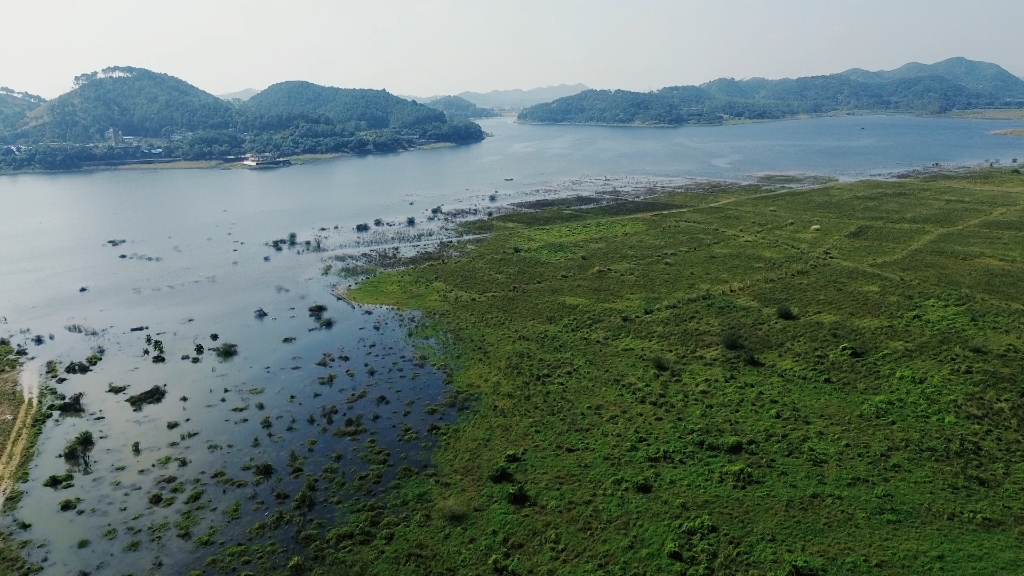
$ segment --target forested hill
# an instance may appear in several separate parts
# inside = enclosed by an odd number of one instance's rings
[[[75,77],[75,89],[33,110],[20,122],[18,128],[4,137],[5,141],[42,142],[92,142],[101,140],[108,128],[115,127],[126,135],[155,138],[166,136],[169,132],[232,128],[235,117],[234,106],[175,77],[139,68],[114,67]]]
[[[342,125],[358,130],[397,128],[412,128],[446,121],[444,114],[430,107],[400,98],[382,90],[332,88],[302,81],[289,81],[273,85],[252,97],[239,107],[243,123],[247,128],[268,130],[288,128],[300,123]]]
[[[276,84],[259,93],[239,107],[240,125],[249,135],[248,143],[251,148],[272,151],[285,155],[349,152],[354,153],[383,153],[406,149],[419,144],[436,142],[463,143],[478,142],[484,138],[482,130],[476,123],[465,121],[449,122],[442,111],[395,96],[383,90],[347,89],[327,87],[305,82],[292,81]]]
[[[858,80],[873,82],[883,82],[888,80],[913,78],[932,75],[942,76],[971,90],[1000,97],[1024,97],[1024,81],[996,64],[957,57],[929,65],[913,62],[894,70],[872,72],[861,69],[846,70],[842,75]]]
[[[489,109],[479,107],[468,100],[459,96],[444,96],[430,101],[427,106],[443,111],[449,119],[463,119],[482,118],[494,116],[494,112]]]
[[[0,132],[6,131],[15,128],[20,120],[24,118],[29,112],[37,108],[46,101],[42,98],[25,92],[17,92],[12,89],[5,87],[0,87]]]
[[[843,111],[867,111],[941,114],[949,111],[988,107],[1023,107],[1024,82],[996,65],[959,59],[953,59],[932,66],[909,65],[892,72],[847,71],[841,74],[776,80],[758,78],[746,80],[721,79],[699,86],[668,87],[654,92],[606,91],[591,90],[525,109],[519,116],[521,122],[626,124],[649,125],[717,124],[734,119],[774,119],[803,114],[819,114]]]
[[[436,143],[468,143],[483,140],[482,128],[466,120],[450,121],[442,111],[394,96],[386,91],[332,88],[304,82],[283,82],[270,87],[245,102],[228,102],[172,76],[138,68],[116,67],[75,77],[75,89],[49,102],[9,90],[0,92],[0,143],[9,145],[0,148],[0,171],[32,168],[67,169],[95,163],[139,161],[174,158],[191,159],[219,159],[251,153],[268,153],[280,156],[346,153],[364,154],[393,152]],[[113,127],[126,139],[105,135]]]

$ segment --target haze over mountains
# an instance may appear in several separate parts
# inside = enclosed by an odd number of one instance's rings
[[[556,86],[541,87],[532,89],[494,90],[486,93],[472,92],[462,92],[455,95],[471,102],[480,108],[522,108],[554,100],[562,97],[575,95],[590,88],[583,84],[560,84]],[[417,97],[413,96],[403,96],[424,103],[429,103],[444,96]]]
[[[743,80],[723,78],[698,86],[676,86],[645,93],[616,90],[591,90],[527,108],[519,114],[519,121],[546,123],[587,123],[657,125],[718,124],[731,120],[755,120],[774,119],[804,114],[818,114],[848,111],[940,114],[955,110],[996,107],[1005,108],[1024,107],[1024,81],[994,64],[953,58],[931,65],[912,63],[893,71],[870,72],[856,69],[833,75],[774,80],[759,78]]]
[[[236,100],[246,101],[248,100],[260,92],[260,90],[250,88],[226,94],[216,95],[220,98],[226,100]]]

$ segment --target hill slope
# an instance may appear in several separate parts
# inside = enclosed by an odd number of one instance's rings
[[[395,128],[411,128],[446,121],[444,113],[424,105],[402,99],[383,90],[333,88],[302,81],[289,81],[273,85],[254,96],[240,108],[243,124],[250,129],[285,129],[301,123],[346,125],[356,130]]]
[[[112,67],[75,78],[75,89],[33,110],[5,139],[29,142],[53,141],[82,143],[101,141],[109,127],[116,127],[126,135],[155,138],[166,135],[168,131],[195,131],[203,129],[228,129],[234,124],[234,109],[230,104],[175,77],[139,68],[125,67]]]
[[[6,87],[0,87],[0,133],[14,128],[23,120],[28,113],[45,103],[45,99],[23,92],[18,92]]]
[[[890,80],[912,78],[934,75],[943,77],[974,91],[1006,97],[1024,97],[1024,81],[996,64],[970,60],[959,56],[929,65],[913,62],[891,71],[880,71],[872,72],[856,68],[840,73],[852,79],[869,82],[880,82]]]
[[[589,91],[527,108],[518,117],[523,122],[540,122],[683,125],[693,123],[720,123],[728,119],[772,119],[801,114],[817,114],[841,111],[868,111],[926,113],[932,114],[983,107],[1014,107],[1023,104],[1017,97],[1024,93],[1024,82],[994,64],[978,63],[960,59],[953,59],[931,66],[909,65],[891,73],[852,71],[833,75],[774,80],[756,78],[748,80],[720,79],[700,86],[670,87],[647,93],[623,91]]]

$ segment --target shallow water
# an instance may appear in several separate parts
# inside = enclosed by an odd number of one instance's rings
[[[55,388],[66,395],[83,390],[87,416],[55,418],[46,427],[17,516],[34,524],[17,535],[46,545],[28,552],[52,574],[70,574],[82,568],[95,574],[179,573],[217,548],[196,550],[195,538],[216,525],[215,542],[244,540],[240,531],[279,508],[290,511],[290,501],[274,502],[273,490],[295,495],[307,474],[316,474],[340,456],[338,476],[349,480],[367,469],[357,455],[370,437],[391,452],[389,474],[404,463],[421,470],[429,461],[429,424],[455,421],[455,411],[423,411],[444,397],[443,374],[419,365],[406,331],[416,318],[381,309],[353,308],[329,295],[333,278],[320,275],[325,254],[294,248],[276,251],[265,243],[294,231],[301,241],[320,237],[330,249],[359,241],[354,225],[382,217],[411,238],[430,227],[404,228],[407,215],[425,222],[432,207],[486,209],[532,196],[696,177],[744,180],[760,173],[811,173],[851,179],[936,164],[968,164],[1024,157],[1024,140],[988,134],[991,130],[1023,127],[1022,122],[878,117],[847,117],[717,127],[672,129],[516,125],[503,118],[481,122],[494,136],[481,144],[368,158],[345,158],[278,170],[142,170],[0,176],[0,333],[29,346],[33,376],[47,360],[79,361],[102,345],[106,356],[88,375],[71,375]],[[59,454],[67,441],[83,429],[97,434],[90,474],[74,468],[74,486],[59,491],[41,486],[45,477],[70,470]],[[255,480],[243,464],[270,461],[282,480],[232,489],[211,476],[222,469],[229,478]],[[194,486],[203,488],[201,518],[188,541],[177,537],[175,525]],[[193,354],[196,342],[211,348],[211,332],[239,345],[239,357],[221,363],[208,351],[197,365],[180,357]],[[167,384],[164,402],[135,411],[124,401],[127,395]],[[330,434],[348,418],[360,413],[368,430],[355,441]],[[335,326],[321,331],[305,310],[314,303],[327,304]],[[146,333],[165,343],[167,363],[155,364],[144,354]],[[171,506],[150,506],[147,498],[157,491],[168,497],[176,481],[188,483]],[[312,515],[328,519],[335,513],[324,490]],[[66,498],[83,498],[76,511],[59,512],[57,503]],[[292,451],[305,459],[295,479],[287,465]],[[236,500],[242,503],[239,519],[229,520],[227,510]],[[109,383],[131,386],[121,396],[106,392]],[[336,358],[329,368],[315,365],[325,351]],[[317,377],[338,374],[333,386],[320,385]],[[327,425],[323,407],[340,409]],[[43,346],[28,343],[36,333],[47,337]],[[70,324],[89,328],[88,334],[68,332]],[[121,551],[132,540],[140,541],[137,552]],[[101,534],[112,527],[119,533],[110,541]],[[265,308],[270,317],[255,319],[256,308]],[[84,537],[92,542],[82,550],[75,544]],[[361,389],[366,397],[344,402]]]

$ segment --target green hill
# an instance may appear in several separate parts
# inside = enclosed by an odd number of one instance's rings
[[[84,143],[102,141],[107,130],[115,126],[126,136],[157,138],[175,131],[196,131],[204,129],[226,129],[233,126],[235,113],[232,105],[175,77],[139,68],[125,67],[113,67],[76,77],[73,90],[35,109],[22,120],[17,128],[3,137],[7,141]]]
[[[493,111],[489,109],[479,107],[468,100],[459,96],[444,96],[430,101],[427,106],[443,111],[449,119],[466,119],[490,117],[494,115]]]
[[[894,72],[847,71],[841,74],[774,80],[756,78],[747,80],[721,79],[699,86],[668,87],[654,92],[604,91],[591,90],[526,109],[519,116],[520,121],[551,123],[594,123],[651,125],[716,124],[731,119],[774,119],[803,114],[819,114],[843,111],[870,111],[938,114],[950,111],[989,107],[1018,107],[1024,104],[1018,97],[1024,94],[1024,82],[994,64],[957,59],[951,59],[935,65],[908,65]]]
[[[172,76],[138,68],[115,67],[75,77],[75,89],[49,102],[7,89],[0,91],[0,143],[30,145],[17,153],[0,151],[0,170],[44,169],[59,170],[91,165],[173,158],[196,160],[217,159],[249,153],[269,153],[283,156],[344,153],[386,153],[434,143],[472,143],[484,139],[481,127],[465,120],[449,121],[443,111],[394,96],[383,90],[341,89],[300,82],[283,82],[266,89],[245,102],[230,103]],[[112,145],[104,134],[112,127],[143,145]]]
[[[857,68],[845,71],[842,75],[861,81],[874,82],[934,75],[946,78],[969,89],[982,93],[1000,95],[1004,97],[1024,97],[1024,81],[996,64],[957,57],[929,65],[913,62],[891,71],[882,71],[872,72]]]
[[[446,121],[444,114],[427,106],[399,98],[383,90],[333,88],[302,81],[289,81],[273,85],[251,98],[240,107],[243,123],[247,128],[264,130],[285,129],[301,124],[320,124],[343,125],[354,130],[393,129],[412,128]]]
[[[250,99],[239,107],[241,129],[249,133],[248,148],[257,151],[271,151],[283,155],[348,153],[386,153],[410,148],[420,144],[438,142],[461,143],[478,142],[484,138],[480,126],[468,121],[450,122],[442,111],[395,96],[383,90],[347,89],[328,87],[300,81],[290,81],[273,85]]]
[[[6,87],[0,87],[0,132],[6,131],[15,127],[25,118],[28,113],[37,108],[46,101],[45,99],[25,92],[18,92]]]

